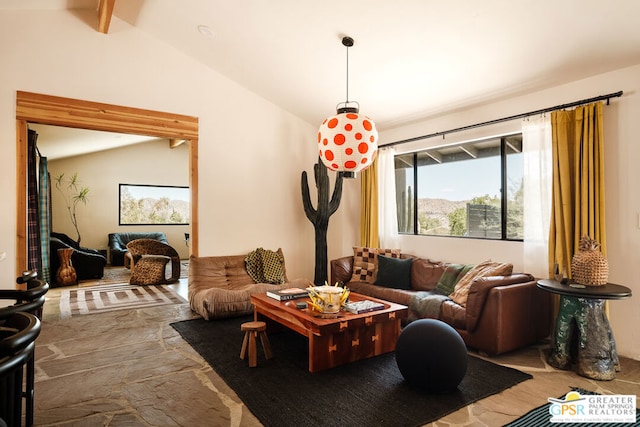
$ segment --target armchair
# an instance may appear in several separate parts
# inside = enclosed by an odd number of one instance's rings
[[[121,266],[125,265],[125,255],[127,251],[127,244],[132,241],[138,239],[152,239],[168,244],[165,233],[163,232],[135,232],[131,233],[110,233],[108,236],[108,240],[110,252],[110,264],[113,266]]]
[[[180,276],[180,270],[181,268],[179,255],[175,249],[167,244],[153,239],[139,239],[131,241],[127,245],[127,249],[131,258],[131,271],[130,284],[141,285],[164,284],[177,282]],[[167,280],[165,269],[170,260],[171,262],[171,276]]]

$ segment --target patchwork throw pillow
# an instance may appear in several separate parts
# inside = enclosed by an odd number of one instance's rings
[[[377,254],[378,265],[376,279],[374,284],[392,288],[410,290],[411,288],[411,269],[413,260],[412,258],[402,259],[389,257]]]
[[[378,254],[395,258],[400,258],[400,249],[383,249],[363,247],[353,247],[354,251],[354,257],[352,277],[350,281],[355,282],[364,282],[373,284],[376,278],[377,258]]]
[[[492,276],[511,275],[513,268],[512,264],[506,263],[500,263],[489,261],[485,261],[475,266],[459,280],[450,296],[453,301],[462,306],[466,306],[467,299],[470,287],[474,280],[481,277]]]

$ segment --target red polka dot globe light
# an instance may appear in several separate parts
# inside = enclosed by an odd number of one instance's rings
[[[318,132],[319,156],[327,168],[334,171],[351,172],[359,172],[371,165],[375,158],[377,150],[378,133],[374,122],[369,117],[359,114],[357,108],[344,108],[339,110],[337,114],[324,120]]]
[[[331,170],[344,173],[344,177],[354,177],[356,173],[364,170],[372,164],[375,158],[377,151],[378,134],[375,124],[372,119],[359,113],[359,104],[354,101],[349,102],[348,65],[348,49],[355,43],[351,37],[342,37],[342,43],[347,49],[347,82],[346,101],[338,104],[337,114],[324,120],[320,126],[317,139],[319,156],[324,165]]]

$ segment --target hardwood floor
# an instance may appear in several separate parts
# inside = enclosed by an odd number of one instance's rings
[[[197,317],[186,304],[77,316],[61,321],[59,317],[60,288],[54,288],[48,293],[44,311],[42,332],[37,341],[36,353],[35,422],[39,426],[261,426],[259,422],[215,372],[169,325],[173,322]],[[502,425],[547,402],[547,398],[563,396],[573,386],[605,394],[637,394],[640,390],[640,361],[621,358],[622,370],[613,381],[597,381],[584,378],[571,371],[556,370],[545,362],[546,343],[488,359],[532,374],[533,378],[457,411],[429,425],[434,426],[491,426]],[[186,298],[187,280],[182,278],[174,287]],[[242,341],[242,333],[238,330],[238,352]],[[296,426],[296,420],[291,420],[291,425]]]

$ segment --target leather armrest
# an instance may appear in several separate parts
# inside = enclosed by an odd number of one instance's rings
[[[335,284],[337,282],[342,282],[345,284],[349,282],[352,276],[354,256],[347,256],[336,259],[330,261],[331,279],[331,284]]]
[[[471,285],[468,296],[466,307],[466,329],[470,332],[474,331],[482,314],[487,299],[491,290],[498,287],[509,287],[516,284],[525,283],[536,285],[534,277],[529,274],[519,273],[506,276],[489,276],[476,279]],[[522,297],[527,298],[528,293],[524,292]]]

